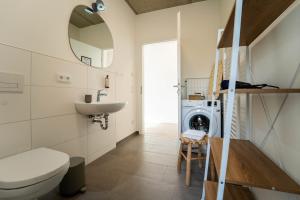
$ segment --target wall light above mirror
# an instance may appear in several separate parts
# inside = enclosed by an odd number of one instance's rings
[[[75,55],[81,62],[93,67],[100,68],[107,68],[112,64],[114,52],[113,45],[113,41],[111,33],[107,25],[98,13],[93,12],[89,12],[90,7],[85,6],[82,5],[75,7],[72,13],[69,24],[69,35],[70,45],[72,50]]]

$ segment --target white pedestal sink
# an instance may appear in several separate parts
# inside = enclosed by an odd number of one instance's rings
[[[94,102],[90,103],[80,102],[76,102],[75,105],[75,107],[78,113],[89,116],[105,114],[109,114],[117,112],[124,108],[127,103],[128,102]]]

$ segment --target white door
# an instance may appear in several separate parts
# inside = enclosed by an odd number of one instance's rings
[[[181,91],[182,87],[181,82],[181,14],[179,11],[177,14],[177,73],[178,73],[177,77],[178,81],[177,82],[177,86],[176,86],[178,90],[177,89],[178,101],[178,136],[180,136],[181,130]]]
[[[161,135],[166,134],[176,139],[178,135],[178,106],[178,99],[177,88],[174,87],[178,80],[177,63],[177,41],[162,42],[143,45],[143,132],[147,134],[159,134]]]

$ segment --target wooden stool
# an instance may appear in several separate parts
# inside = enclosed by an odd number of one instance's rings
[[[188,186],[190,185],[191,173],[191,161],[194,160],[198,160],[199,162],[199,167],[202,168],[202,160],[205,160],[206,157],[201,155],[201,146],[205,144],[207,144],[207,137],[206,135],[203,139],[199,140],[195,140],[188,138],[184,137],[180,137],[180,141],[181,141],[179,152],[178,161],[177,167],[178,173],[181,173],[181,169],[182,159],[183,157],[186,161],[186,186]],[[192,157],[192,146],[194,145],[198,145],[198,153],[197,157]],[[184,145],[187,145],[188,149],[186,154],[184,153],[183,148]]]

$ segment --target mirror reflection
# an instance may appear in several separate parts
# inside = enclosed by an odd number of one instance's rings
[[[94,13],[89,11],[87,6],[77,6],[73,11],[70,19],[69,26],[69,38],[71,47],[75,55],[81,62],[94,67],[101,68],[105,68],[109,67],[112,63],[114,50],[113,49],[113,41],[111,33],[107,25],[98,13]]]

